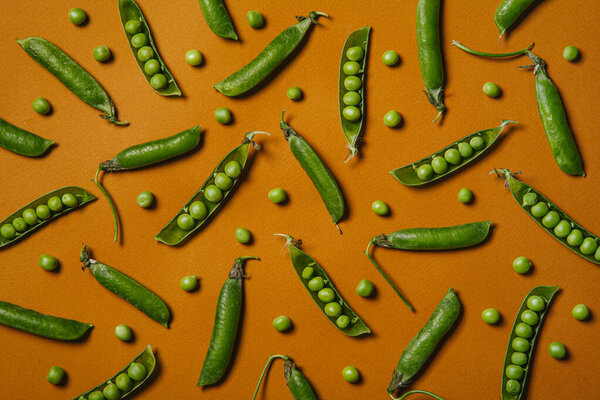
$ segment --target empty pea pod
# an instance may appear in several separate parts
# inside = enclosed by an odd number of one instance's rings
[[[236,259],[227,279],[221,289],[217,303],[212,334],[209,346],[204,361],[200,377],[196,386],[203,386],[216,384],[223,379],[230,363],[238,332],[238,327],[241,314],[244,295],[243,285],[243,281],[246,276],[243,269],[245,261],[249,259],[258,259],[258,257],[252,256],[240,257]]]
[[[275,354],[270,356],[265,365],[262,372],[256,387],[252,400],[256,399],[261,384],[272,361],[278,358],[284,360],[284,374],[288,388],[294,400],[317,400],[317,397],[310,383],[306,377],[293,361],[290,356],[286,355]]]
[[[131,49],[135,58],[136,62],[150,85],[156,92],[164,96],[181,96],[181,92],[175,80],[162,59],[157,49],[147,22],[137,3],[133,0],[119,0],[118,6],[121,22]],[[157,63],[151,68],[145,68],[145,64],[153,60]],[[144,48],[149,47],[145,54],[140,58],[140,50]],[[133,40],[136,35],[139,39]]]
[[[17,42],[25,51],[32,58],[51,73],[72,92],[83,101],[89,105],[103,112],[100,116],[108,121],[117,125],[125,125],[129,123],[117,120],[116,111],[111,99],[106,92],[101,86],[86,70],[54,44],[40,37],[29,37],[18,41]]]
[[[446,147],[430,156],[402,167],[389,171],[398,181],[408,186],[419,186],[434,182],[446,176],[471,164],[474,160],[479,158],[491,148],[506,126],[510,124],[518,124],[518,122],[509,120],[502,120],[500,126],[472,133]],[[451,151],[458,157],[458,163],[451,163]]]
[[[257,151],[261,147],[252,140],[256,134],[269,134],[261,131],[247,132],[242,143],[227,154],[217,166],[209,177],[200,188],[168,224],[153,238],[170,246],[180,244],[194,232],[208,224],[211,219],[221,209],[225,202],[233,193],[244,178],[244,174],[248,168],[248,155],[251,143]],[[225,184],[218,181],[221,177]]]
[[[312,25],[317,24],[317,18],[320,16],[328,16],[324,13],[314,11],[309,13],[309,17],[297,17],[298,23],[289,27],[281,33],[267,45],[260,54],[246,65],[220,82],[212,86],[217,90],[227,96],[237,96],[247,92],[256,86],[271,74],[300,44]]]
[[[293,267],[305,288],[311,296],[313,300],[334,326],[343,333],[349,336],[357,336],[370,333],[371,331],[358,315],[353,311],[335,287],[333,283],[322,267],[310,256],[297,247],[301,241],[295,242],[292,236],[277,234],[286,238],[286,245],[288,247]],[[336,313],[328,312],[327,306],[335,302],[341,306]],[[310,277],[304,272],[308,267],[310,272]],[[318,286],[314,286],[312,282],[319,282]]]
[[[223,1],[224,0],[199,0],[200,5],[204,19],[213,33],[220,37],[234,40],[238,40],[238,36],[233,25],[231,18]]]
[[[14,153],[30,157],[36,157],[44,154],[47,150],[54,142],[15,126],[0,118],[0,146]]]
[[[519,18],[536,0],[502,0],[495,12],[494,19],[499,31],[499,41],[502,36]]]
[[[164,302],[153,292],[134,279],[114,268],[91,258],[91,253],[84,243],[80,253],[80,260],[83,264],[82,270],[89,269],[94,277],[101,285],[128,302],[152,319],[169,328],[170,311]]]
[[[123,399],[131,397],[138,388],[148,382],[154,371],[156,366],[156,360],[151,345],[149,345],[126,366],[109,379],[95,387],[73,398],[73,400],[78,400],[92,398],[91,394],[95,392],[99,392],[100,399],[105,399],[102,395],[103,390],[109,385],[115,385],[120,395],[119,399]]]

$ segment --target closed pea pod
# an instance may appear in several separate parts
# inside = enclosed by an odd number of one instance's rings
[[[213,33],[220,37],[234,40],[238,40],[238,36],[233,25],[231,18],[223,1],[224,0],[199,0],[200,5],[204,19]]]
[[[502,0],[495,12],[494,19],[499,31],[499,41],[502,36],[536,0]]]
[[[14,153],[30,157],[35,157],[43,155],[54,142],[15,126],[0,118],[0,146]]]
[[[255,400],[258,394],[262,382],[267,372],[272,361],[278,358],[284,360],[284,374],[288,388],[294,400],[317,400],[317,397],[310,383],[304,374],[297,367],[290,356],[284,355],[276,354],[270,356],[265,365],[262,372],[256,387],[252,400]]]

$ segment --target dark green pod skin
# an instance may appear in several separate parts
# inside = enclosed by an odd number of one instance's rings
[[[439,23],[440,6],[441,0],[419,0],[417,6],[416,22],[417,30],[417,43],[420,67],[423,80],[426,89],[425,93],[429,102],[435,106],[439,113],[434,122],[438,119],[445,110],[443,89],[444,79],[444,70],[440,46]]]
[[[75,320],[68,319],[47,315],[6,302],[0,300],[0,324],[33,334],[39,336],[51,339],[65,341],[73,341],[82,338],[93,326],[92,324],[80,322]]]
[[[442,340],[458,319],[461,309],[461,304],[453,289],[451,288],[440,302],[431,316],[425,325],[410,342],[403,352],[396,368],[393,373],[392,379],[388,387],[388,393],[392,394],[398,390],[409,386],[416,376],[425,366]]]
[[[125,23],[130,20],[135,20],[140,22],[142,28],[141,32],[146,34],[149,41],[148,45],[152,48],[157,59],[161,67],[161,71],[167,79],[168,85],[161,89],[156,89],[151,86],[154,91],[164,96],[181,96],[182,94],[175,80],[162,59],[155,44],[150,28],[142,12],[137,4],[134,0],[119,0],[118,4],[120,17],[125,34],[129,45],[132,51],[135,60],[143,74],[149,85],[151,77],[144,72],[144,63],[137,58],[137,50],[131,44],[132,35],[125,31]]]
[[[499,31],[500,37],[512,26],[525,11],[529,7],[536,1],[534,0],[503,0],[499,5],[495,12],[494,19]]]
[[[138,363],[143,364],[147,371],[146,377],[139,381],[131,380],[134,384],[130,390],[126,392],[121,392],[121,399],[132,397],[137,389],[147,382],[155,370],[156,363],[156,359],[153,353],[151,345],[149,345],[125,367],[119,371],[110,378],[99,385],[73,398],[73,400],[79,400],[83,398],[87,399],[88,395],[96,390],[101,391],[110,383],[114,383],[118,375],[122,373],[126,373],[131,364]]]
[[[80,261],[84,264],[82,269],[89,268],[93,276],[101,285],[128,302],[148,316],[159,323],[168,328],[170,313],[168,308],[164,302],[154,293],[138,282],[127,275],[110,266],[101,263],[91,258],[91,254],[84,244],[80,254]]]
[[[75,61],[54,44],[40,37],[29,37],[18,41],[17,42],[25,51],[32,58],[51,73],[72,92],[83,101],[89,105],[105,113],[105,115],[99,115],[104,119],[117,125],[125,125],[128,123],[117,120],[115,108],[109,96],[99,83],[82,67]]]
[[[304,138],[297,133],[290,125],[283,121],[283,112],[280,125],[285,138],[288,142],[293,155],[310,178],[320,195],[334,223],[337,224],[343,216],[345,211],[345,203],[342,193],[336,180],[330,171],[321,159]]]
[[[238,40],[238,36],[233,25],[231,18],[223,1],[224,0],[199,0],[200,5],[204,19],[213,33],[220,37],[234,40]]]
[[[326,14],[314,11],[309,13],[309,17],[296,17],[301,21],[296,24],[289,27],[280,34],[267,45],[260,54],[246,65],[220,82],[212,86],[217,90],[227,96],[237,96],[247,92],[256,86],[275,70],[299,45],[311,26],[317,23],[318,16],[327,16]]]
[[[78,201],[78,205],[74,207],[65,207],[60,211],[56,212],[52,212],[52,216],[48,219],[39,221],[35,226],[28,226],[28,229],[23,232],[17,232],[14,238],[10,239],[0,236],[0,250],[5,247],[18,241],[59,217],[71,211],[79,208],[96,199],[96,197],[82,188],[77,186],[67,186],[50,192],[30,202],[0,222],[0,226],[12,222],[16,217],[21,217],[24,210],[28,208],[32,208],[35,209],[38,205],[47,204],[47,202],[50,198],[55,196],[62,197],[63,194],[70,193],[77,197]]]
[[[502,400],[519,400],[525,397],[525,388],[528,381],[528,377],[530,369],[529,365],[534,354],[535,347],[539,333],[546,315],[553,299],[558,290],[558,286],[537,286],[530,291],[524,299],[515,319],[509,340],[502,373],[503,377],[502,382]],[[521,381],[521,391],[517,394],[511,394],[506,391],[506,383],[508,379],[504,372],[507,366],[511,364],[511,356],[514,351],[511,346],[512,341],[518,336],[515,332],[515,328],[520,321],[520,316],[523,311],[527,309],[527,299],[534,295],[542,297],[545,300],[546,306],[543,312],[536,312],[540,318],[537,326],[533,327],[534,332],[532,337],[527,340],[531,343],[529,352],[526,353],[527,357],[527,363],[523,367],[524,371],[524,375]]]
[[[201,133],[201,126],[198,125],[192,128],[169,137],[164,138],[135,145],[125,149],[120,152],[112,159],[102,162],[99,167],[102,170],[110,172],[135,169],[150,165],[170,159],[190,151],[198,145]]]
[[[0,146],[14,153],[30,157],[38,157],[45,153],[50,146],[55,143],[54,141],[46,139],[35,134],[15,126],[0,118]]]
[[[284,362],[284,374],[288,388],[294,399],[295,400],[317,400],[317,397],[310,383],[303,373],[299,370],[291,359],[286,359]]]

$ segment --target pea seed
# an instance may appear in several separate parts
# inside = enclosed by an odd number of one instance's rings
[[[127,21],[124,27],[127,33],[131,35],[135,35],[137,33],[141,32],[141,25],[139,21],[135,20],[130,20],[128,21]]]
[[[351,322],[349,317],[345,315],[340,315],[336,320],[336,324],[340,329],[344,329],[348,327],[350,323]]]
[[[196,201],[191,204],[190,204],[188,212],[195,220],[201,220],[205,219],[208,213],[208,210],[205,204],[201,201]]]
[[[50,255],[46,254],[42,254],[39,258],[38,261],[38,265],[43,269],[47,271],[52,271],[56,269],[58,264],[58,262],[56,258]]]
[[[287,316],[283,315],[282,315],[275,318],[272,323],[274,328],[278,331],[280,332],[284,332],[288,330],[291,326],[291,321]]]
[[[287,91],[287,96],[290,100],[297,101],[301,100],[303,96],[302,90],[299,87],[295,86],[294,87],[290,87]]]
[[[485,141],[480,136],[476,136],[472,138],[471,139],[469,143],[475,150],[480,150],[484,148],[485,146]]]
[[[448,169],[448,164],[445,158],[440,156],[437,156],[432,159],[431,166],[436,174],[444,174]]]
[[[54,366],[52,367],[51,367],[47,375],[47,381],[52,384],[57,385],[61,382],[65,374],[64,370],[60,367],[58,366]]]
[[[235,233],[235,237],[238,242],[243,244],[247,244],[251,241],[252,237],[251,233],[245,228],[241,227],[236,229]]]
[[[232,115],[230,110],[228,108],[224,107],[220,107],[215,110],[214,115],[216,121],[222,124],[226,124],[230,123],[232,119]]]
[[[356,106],[360,104],[362,100],[362,99],[359,93],[355,91],[348,91],[344,94],[343,99],[343,103],[348,106]],[[385,124],[385,119],[384,122]]]
[[[27,224],[23,218],[21,217],[16,217],[12,222],[12,224],[16,231],[20,233],[25,231],[26,229],[27,231]]]
[[[462,142],[458,144],[458,150],[462,157],[466,158],[470,157],[473,153],[473,148],[469,143],[465,142]]]
[[[526,354],[525,354],[521,352],[513,352],[511,355],[511,363],[517,365],[522,366],[526,364],[528,359]]]
[[[308,280],[311,279],[314,273],[314,268],[312,267],[305,267],[302,272],[302,277],[304,280]]]
[[[544,202],[538,202],[538,203],[533,206],[532,205],[531,211],[532,215],[537,218],[540,218],[545,216],[549,211],[549,206]]]
[[[467,188],[461,188],[459,192],[458,193],[457,197],[460,203],[467,204],[471,202],[473,198],[473,195],[471,191]]]

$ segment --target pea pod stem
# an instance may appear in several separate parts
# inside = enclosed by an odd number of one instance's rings
[[[533,41],[527,48],[520,50],[512,52],[506,53],[493,53],[483,52],[475,50],[469,48],[454,39],[451,44],[466,52],[474,55],[495,58],[500,58],[513,57],[522,55],[526,54],[530,54],[530,50],[535,46]]]
[[[119,221],[118,214],[115,207],[113,202],[109,194],[101,184],[99,179],[98,179],[100,171],[101,171],[100,166],[96,173],[95,177],[92,181],[101,191],[108,203],[110,208],[113,215],[114,227],[114,242],[116,243],[118,239],[119,233]]]
[[[291,358],[290,357],[286,355],[274,354],[269,357],[264,367],[255,390],[252,400],[255,400],[257,396],[261,384],[265,375],[273,360],[280,358],[284,360],[288,360]]]
[[[413,394],[424,394],[432,397],[439,400],[444,400],[443,398],[431,392],[423,390],[411,390],[411,391],[404,393],[401,397],[397,398],[393,396],[394,395],[390,393],[390,395],[391,399],[398,400],[402,400]]]

